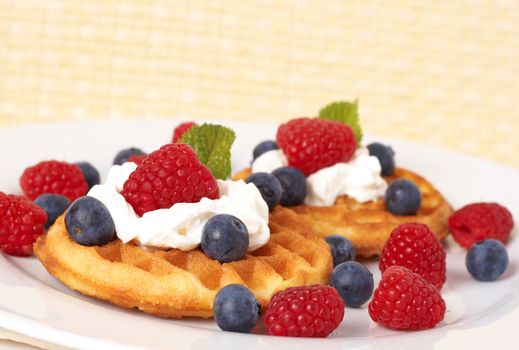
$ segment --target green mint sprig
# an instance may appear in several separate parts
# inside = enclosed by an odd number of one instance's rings
[[[329,104],[320,110],[318,117],[321,119],[332,120],[336,121],[341,122],[350,126],[355,136],[357,142],[357,146],[360,146],[363,135],[362,130],[360,124],[358,112],[358,100],[353,101],[355,102],[340,101]]]
[[[231,173],[231,147],[236,137],[235,133],[232,129],[219,125],[203,123],[202,125],[193,127],[184,133],[178,142],[187,144],[194,149],[200,162],[207,166],[214,176],[219,179],[227,179]]]

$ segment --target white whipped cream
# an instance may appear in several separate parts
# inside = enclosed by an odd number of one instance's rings
[[[126,180],[136,168],[136,164],[132,162],[126,162],[120,166],[116,165],[112,166],[104,184],[94,186],[87,195],[99,199],[108,209],[114,222],[118,238],[124,243],[134,240],[145,247],[166,249],[175,248],[186,251],[196,248],[201,242],[202,231],[205,224],[211,217],[217,214],[228,214],[233,215],[243,221],[249,233],[249,246],[248,251],[252,251],[264,245],[268,242],[270,235],[268,224],[269,210],[258,189],[251,183],[247,184],[243,181],[217,180],[221,198],[213,200],[203,197],[199,203],[177,203],[168,209],[159,209],[145,213],[142,217],[138,216],[120,193]]]
[[[282,167],[286,166],[288,163],[288,161],[282,150],[276,149],[278,150],[271,150],[266,152],[262,154],[254,160],[251,167],[253,173],[263,172],[270,173],[275,170]]]
[[[370,156],[367,148],[359,148],[352,159],[348,162],[344,163],[338,163],[332,166],[321,169],[307,177],[307,195],[305,198],[304,203],[311,206],[330,206],[334,204],[337,198],[342,195],[346,195],[353,198],[359,202],[366,202],[378,199],[383,196],[387,188],[387,183],[381,176],[381,166],[378,160],[375,156]],[[252,172],[270,172],[280,167],[289,165],[286,157],[281,150],[271,150],[263,154],[254,160],[252,167]]]

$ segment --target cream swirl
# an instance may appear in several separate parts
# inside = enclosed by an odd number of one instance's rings
[[[270,235],[268,224],[269,210],[258,189],[252,184],[248,184],[243,181],[217,180],[221,198],[213,200],[205,198],[196,203],[177,203],[167,209],[159,209],[145,213],[142,217],[138,216],[120,193],[126,180],[136,168],[135,164],[130,161],[120,166],[114,165],[110,170],[105,183],[93,187],[87,194],[99,200],[108,208],[114,222],[118,238],[125,243],[133,240],[146,247],[167,249],[174,248],[186,251],[196,248],[201,242],[202,231],[205,224],[211,217],[217,214],[228,214],[233,215],[243,221],[249,233],[249,252],[257,249],[268,242]]]
[[[381,175],[381,166],[377,158],[369,155],[367,148],[360,148],[356,152],[353,158],[348,162],[341,162],[329,167],[323,168],[307,177],[307,195],[304,201],[307,205],[320,207],[333,205],[338,197],[342,195],[346,195],[361,203],[375,200],[383,196],[387,188],[387,184]],[[270,172],[280,167],[288,165],[288,161],[281,150],[271,150],[256,158],[252,165],[252,172]]]

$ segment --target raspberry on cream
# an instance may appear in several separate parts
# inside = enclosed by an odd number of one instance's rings
[[[258,189],[252,184],[247,184],[243,181],[217,180],[221,198],[217,199],[202,198],[198,203],[177,203],[166,209],[159,209],[147,212],[140,217],[135,212],[131,206],[120,193],[126,180],[138,166],[130,161],[120,166],[115,165],[110,169],[106,182],[101,185],[96,185],[89,191],[88,195],[98,199],[107,207],[114,221],[118,238],[124,243],[134,240],[145,247],[166,249],[175,248],[186,251],[194,249],[200,244],[203,228],[208,219],[217,214],[228,214],[236,216],[243,221],[249,233],[249,252],[257,249],[266,244],[270,236],[268,221],[269,210]]]
[[[342,195],[347,195],[362,203],[374,200],[384,196],[387,187],[387,183],[381,176],[381,167],[377,158],[369,155],[369,151],[365,148],[359,148],[349,162],[341,162],[331,166],[321,169],[307,177],[307,195],[304,201],[307,205],[320,207],[333,205],[338,197]],[[252,165],[252,172],[270,172],[277,168],[288,165],[288,161],[281,150],[272,150],[263,154],[254,161]]]

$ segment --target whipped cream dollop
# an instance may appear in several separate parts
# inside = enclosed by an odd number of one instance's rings
[[[346,195],[361,203],[375,200],[383,196],[387,188],[387,182],[381,177],[381,166],[378,160],[375,156],[370,156],[367,148],[359,148],[349,162],[343,163],[338,163],[332,166],[321,169],[307,177],[307,195],[305,198],[304,203],[311,206],[330,206],[334,204],[337,198],[342,195]],[[256,158],[252,165],[252,172],[270,172],[280,167],[289,165],[286,157],[281,150],[271,150]]]
[[[243,221],[249,233],[249,252],[259,248],[268,242],[270,235],[268,224],[269,210],[259,191],[253,183],[248,184],[243,181],[217,180],[220,193],[220,199],[214,199],[202,198],[198,203],[177,203],[167,209],[159,209],[145,213],[142,217],[138,216],[120,193],[125,182],[136,168],[136,164],[132,162],[127,162],[121,165],[115,165],[110,169],[105,184],[95,186],[86,194],[99,200],[108,208],[114,222],[118,238],[124,243],[134,240],[145,247],[166,249],[175,248],[185,251],[194,249],[200,244],[204,225],[213,216],[217,214],[228,214],[233,215]]]
[[[271,150],[266,152],[262,154],[254,160],[251,166],[253,173],[263,172],[270,173],[275,170],[282,167],[286,166],[288,164],[288,160],[282,150],[277,149],[275,150]]]

